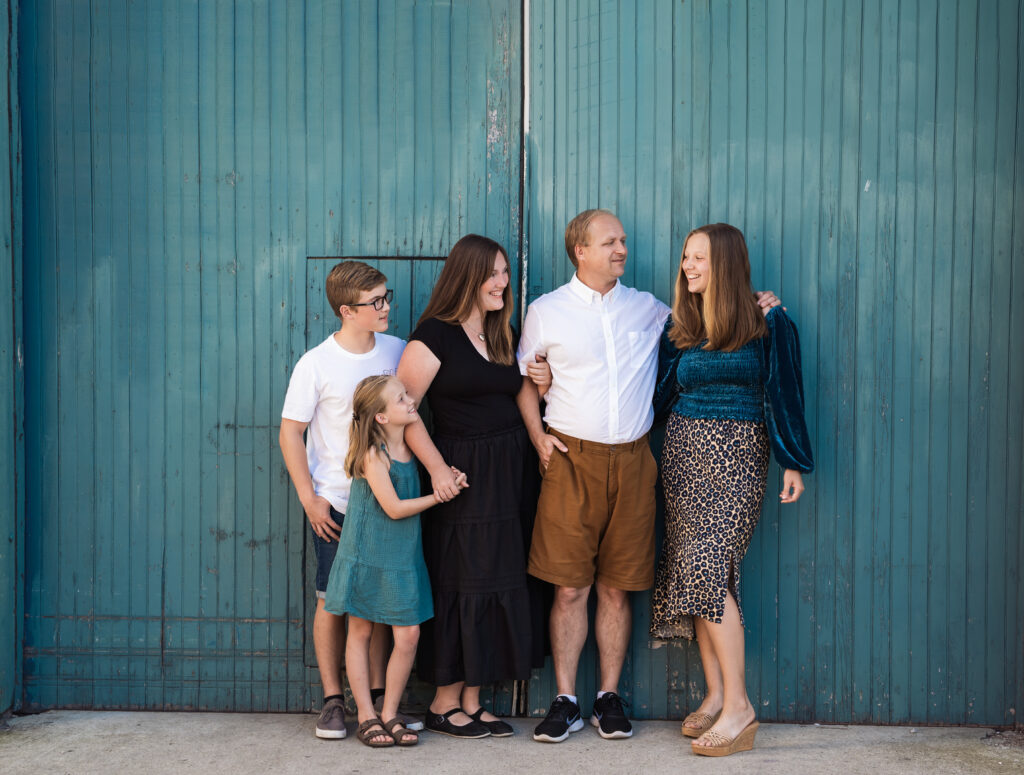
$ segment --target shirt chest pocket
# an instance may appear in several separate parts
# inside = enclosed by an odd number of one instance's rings
[[[647,363],[651,362],[657,350],[661,330],[653,329],[638,331],[628,331],[629,354],[631,366],[638,369],[643,368]]]

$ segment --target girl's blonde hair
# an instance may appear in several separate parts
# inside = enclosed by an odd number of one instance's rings
[[[669,338],[679,349],[687,349],[707,339],[705,350],[735,351],[755,338],[761,338],[767,334],[767,326],[751,287],[748,251],[741,230],[727,224],[717,223],[696,228],[689,233],[684,244],[695,234],[705,234],[709,240],[709,282],[704,294],[690,293],[681,255],[672,309],[673,325],[669,332]]]
[[[382,425],[376,421],[375,416],[386,409],[387,403],[384,393],[387,386],[395,377],[387,375],[379,375],[365,378],[359,382],[355,390],[353,400],[353,413],[349,436],[349,447],[344,464],[346,475],[353,479],[363,476],[363,466],[365,457],[370,448],[382,452],[386,460],[391,463],[386,446],[386,437]]]

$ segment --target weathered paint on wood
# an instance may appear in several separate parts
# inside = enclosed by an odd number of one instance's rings
[[[842,3],[531,1],[527,207],[519,214],[520,3],[508,1],[196,2],[89,4],[52,0],[19,4],[20,95],[5,106],[23,117],[24,211],[11,225],[12,323],[0,322],[0,349],[17,346],[24,302],[26,441],[1,418],[0,473],[24,484],[26,522],[15,499],[13,533],[25,554],[24,586],[0,548],[0,588],[22,590],[3,611],[25,612],[0,634],[25,644],[23,705],[292,710],[316,705],[305,523],[276,450],[279,409],[294,360],[332,330],[322,282],[332,262],[308,256],[433,256],[470,230],[487,233],[515,252],[523,223],[531,298],[569,279],[561,231],[578,209],[599,204],[618,211],[632,237],[628,282],[668,301],[683,237],[697,223],[728,219],[748,234],[756,286],[776,289],[802,328],[807,401],[819,467],[798,507],[768,505],[744,567],[750,690],[763,720],[1012,724],[1024,699],[1024,610],[1022,284],[1024,155],[1017,148],[1024,15],[1019,0],[846,0]],[[637,595],[634,639],[622,686],[636,717],[679,717],[699,699],[702,679],[695,647],[649,644],[647,596]],[[393,332],[407,334],[437,275],[438,262],[382,259],[397,295]],[[542,713],[554,692],[549,669],[529,684],[529,710]],[[593,697],[596,664],[591,646],[582,660],[579,695]],[[21,213],[14,147],[4,202]]]
[[[531,3],[529,160],[525,219],[531,298],[567,280],[572,271],[560,242],[564,224],[583,207],[615,209],[630,234],[631,258],[625,281],[669,301],[683,240],[691,227],[720,219],[740,226],[748,238],[756,287],[775,289],[801,328],[807,408],[819,465],[800,504],[781,509],[772,495],[781,478],[775,467],[762,520],[744,566],[749,689],[762,719],[798,721],[1013,724],[1024,701],[1022,558],[1022,336],[1020,263],[1024,217],[1018,122],[1024,85],[1020,77],[1024,13],[1019,2],[742,2],[628,3],[570,0]],[[623,686],[637,717],[680,717],[700,701],[703,683],[696,646],[650,644],[648,597],[636,595],[633,641]],[[542,714],[555,689],[549,671],[530,683],[530,711]],[[596,689],[594,652],[587,650],[577,689],[586,706]]]
[[[21,692],[23,553],[22,537],[24,522],[23,352],[21,340],[22,291],[21,218],[21,176],[20,119],[17,86],[17,6],[7,2],[0,10],[0,116],[10,128],[10,132],[0,132],[0,292],[6,300],[0,319],[0,715],[14,705]]]
[[[21,93],[25,106],[25,180],[28,472],[27,580],[25,586],[25,706],[301,710],[319,702],[308,626],[313,582],[308,578],[305,519],[290,487],[276,442],[280,410],[293,363],[335,325],[322,291],[329,262],[308,255],[437,256],[468,230],[487,233],[515,250],[518,243],[520,67],[518,2],[162,2],[100,5],[54,0],[23,4]],[[393,331],[405,335],[432,286],[438,262],[381,261],[397,293]]]

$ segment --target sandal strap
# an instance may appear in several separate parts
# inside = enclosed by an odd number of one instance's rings
[[[450,720],[450,717],[458,713],[466,713],[461,707],[456,707],[443,714],[435,714],[440,716],[447,721]],[[469,716],[468,712],[466,715]]]
[[[363,733],[377,725],[382,730],[380,734],[384,734],[387,731],[385,726],[379,718],[372,718],[360,723],[357,730],[358,733]]]
[[[395,728],[398,727],[403,731],[398,734],[405,734],[416,735],[417,733],[405,727],[402,719],[398,716],[387,722],[383,722],[383,728],[393,735],[395,734]]]
[[[734,740],[734,738],[729,738],[714,730],[709,730],[700,737],[712,743],[712,747],[724,747],[730,745]]]

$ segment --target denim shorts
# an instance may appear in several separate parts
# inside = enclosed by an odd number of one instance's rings
[[[317,563],[316,582],[315,590],[318,598],[324,598],[329,579],[330,573],[338,548],[338,540],[325,541],[310,528],[312,533],[314,549]],[[345,515],[330,507],[330,516],[339,526],[343,525]]]

